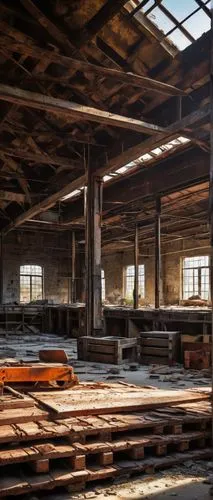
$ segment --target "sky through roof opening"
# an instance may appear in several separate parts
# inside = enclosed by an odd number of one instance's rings
[[[181,52],[183,50],[196,40],[204,33],[210,30],[211,19],[210,6],[211,0],[134,0],[130,0],[128,5],[131,6],[133,18],[135,16],[139,22],[143,23],[143,16],[153,23],[162,33],[162,40],[165,39],[172,42]]]

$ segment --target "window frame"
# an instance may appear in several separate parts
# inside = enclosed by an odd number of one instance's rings
[[[134,281],[134,277],[135,273],[134,272],[135,268],[134,265],[130,264],[126,266],[125,265],[124,274],[124,297],[129,300],[131,299],[133,301]],[[138,292],[140,296],[144,299],[145,297],[145,264],[139,264],[138,267]],[[133,283],[132,294],[127,295],[127,278],[133,278]],[[127,273],[129,268],[132,268],[132,273],[128,277]],[[140,278],[142,278],[142,282],[140,286],[140,283]],[[144,270],[143,271],[140,275],[140,269]]]
[[[101,270],[101,297],[102,303],[104,302],[106,298],[106,294],[105,279],[105,272],[103,268]]]
[[[19,297],[20,303],[24,304],[30,302],[34,300],[43,300],[44,298],[44,267],[37,264],[22,264],[21,266],[20,264],[19,279]],[[29,278],[30,284],[30,289],[29,287],[30,293],[30,299],[26,301],[21,300],[21,277],[25,277]],[[34,278],[37,277],[41,278],[41,299],[33,299],[33,287],[32,278]],[[34,274],[32,271],[31,273],[21,272],[21,268],[26,267],[32,267],[34,266],[39,267],[41,270],[41,274]]]
[[[211,300],[211,296],[210,273],[210,256],[208,255],[195,255],[190,257],[186,256],[185,256],[181,258],[181,279],[182,283],[181,290],[181,299],[184,300],[188,300],[188,298],[192,295],[196,295],[198,294],[201,298],[203,300]],[[191,270],[193,271],[192,276],[193,286],[192,284],[193,289],[192,293],[188,292],[188,297],[186,297],[187,291],[183,289],[185,284],[184,279],[184,271],[188,271],[186,270]],[[184,268],[184,263],[185,259],[189,259],[202,258],[207,256],[208,260],[208,265],[204,265],[200,266],[195,264],[191,266],[185,267]],[[208,271],[208,298],[201,296],[206,294],[204,293],[207,292],[207,290],[204,286],[204,290],[202,293],[202,271],[203,269],[207,269]],[[195,288],[195,276],[197,270],[197,279],[198,283],[197,284],[198,290],[196,293]]]

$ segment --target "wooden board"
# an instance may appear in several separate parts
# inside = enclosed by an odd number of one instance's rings
[[[15,390],[7,386],[5,388],[4,386],[4,391],[3,395],[0,396],[0,411],[12,409],[27,408],[31,408],[35,406],[35,401],[28,395],[26,395]]]
[[[112,384],[97,383],[95,384],[81,384],[70,390],[66,390],[62,392],[58,392],[54,391],[50,392],[30,393],[33,398],[41,405],[53,412],[60,418],[65,417],[81,415],[112,413],[123,411],[136,411],[150,409],[163,406],[169,406],[186,402],[190,402],[203,400],[209,398],[208,389],[206,393],[201,389],[196,391],[190,390],[182,390],[174,391],[170,390],[148,389],[132,385]]]

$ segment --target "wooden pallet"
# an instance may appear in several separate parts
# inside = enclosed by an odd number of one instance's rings
[[[84,488],[87,482],[103,479],[121,477],[143,472],[149,472],[191,459],[200,458],[208,458],[211,454],[208,448],[211,438],[211,407],[208,394],[199,390],[189,391],[164,391],[116,383],[117,384],[84,384],[70,391],[33,392],[32,401],[35,406],[8,410],[8,422],[5,409],[0,414],[0,497],[6,498],[11,495],[19,495],[41,490],[47,490],[60,486],[69,486],[73,492]],[[101,399],[101,407],[103,411],[103,401],[108,400],[103,413],[90,414],[91,400]],[[59,411],[49,410],[45,400],[52,401],[55,395]],[[81,410],[79,415],[75,414],[78,401],[84,403],[83,415]],[[64,416],[64,400],[69,403],[68,416]],[[121,404],[119,412],[114,412],[119,400]],[[137,411],[133,412],[135,400]]]
[[[54,465],[49,473],[40,474],[35,472],[31,472],[27,466],[22,464],[19,468],[17,465],[15,474],[14,469],[10,466],[5,467],[5,472],[0,478],[0,497],[6,498],[12,495],[21,495],[42,490],[50,490],[59,486],[69,486],[69,491],[74,492],[79,491],[85,488],[86,483],[93,481],[98,481],[109,478],[112,479],[119,477],[129,477],[134,474],[145,473],[153,473],[158,470],[172,466],[190,460],[210,459],[212,452],[211,447],[204,450],[198,450],[182,453],[174,453],[164,457],[152,457],[145,460],[117,460],[116,464],[105,466],[90,466],[83,470],[72,471],[66,466],[60,465]]]
[[[23,442],[27,441],[48,440],[51,438],[64,437],[69,436],[70,442],[78,441],[82,443],[95,442],[106,440],[111,441],[116,439],[118,435],[127,432],[134,432],[137,430],[143,430],[146,435],[151,434],[177,434],[189,431],[203,431],[208,430],[211,426],[211,407],[209,401],[204,401],[197,403],[189,403],[186,405],[179,405],[172,408],[168,407],[145,412],[112,414],[89,416],[74,417],[63,419],[55,419],[50,417],[35,422],[33,415],[31,421],[0,425],[0,443]]]
[[[164,435],[143,435],[143,433],[135,433],[133,434],[123,433],[122,438],[111,441],[97,441],[90,443],[83,444],[79,442],[69,442],[69,437],[64,439],[47,441],[28,444],[24,446],[16,445],[9,447],[1,448],[0,453],[0,467],[12,464],[29,462],[35,472],[49,472],[50,464],[56,459],[70,458],[69,467],[73,471],[86,469],[86,465],[96,463],[103,466],[116,463],[118,454],[125,459],[138,459],[147,458],[151,452],[152,456],[157,456],[166,455],[172,452],[177,451],[183,452],[192,448],[203,448],[210,444],[211,430],[207,431],[198,431]]]

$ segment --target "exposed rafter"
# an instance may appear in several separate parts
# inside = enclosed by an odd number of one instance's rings
[[[54,113],[62,117],[75,118],[78,120],[86,120],[100,123],[143,133],[150,135],[157,133],[161,134],[165,131],[162,127],[139,120],[136,120],[132,118],[126,117],[85,106],[70,101],[66,101],[62,99],[55,98],[9,86],[0,84],[0,99],[15,104],[45,111],[50,113]]]
[[[30,38],[26,37],[27,45],[22,42],[17,41],[5,36],[1,36],[0,41],[0,50],[14,52],[18,52],[21,54],[26,54],[36,59],[41,58],[42,60],[46,59],[46,65],[53,63],[61,65],[67,68],[73,69],[87,73],[90,73],[96,76],[102,76],[106,78],[113,78],[113,79],[134,87],[156,92],[171,96],[178,95],[185,95],[184,91],[174,86],[143,76],[138,75],[130,72],[126,73],[115,69],[107,68],[61,55],[57,53],[46,49],[42,49],[31,42]],[[67,82],[70,77],[70,73],[66,76],[61,78],[61,82]],[[0,29],[8,28],[7,27],[6,23],[0,21]]]
[[[35,205],[21,215],[16,218],[15,221],[8,225],[3,231],[4,235],[13,229],[21,225],[26,221],[32,218],[55,205],[58,201],[71,192],[82,187],[86,184],[86,174],[80,176],[76,179],[68,183],[64,187],[48,197],[38,204]],[[162,144],[162,137],[160,140],[158,135],[154,135],[154,136],[131,148],[125,151],[115,158],[113,158],[106,164],[101,166],[97,171],[97,175],[102,176],[134,160],[139,156],[148,152],[155,147],[157,147]],[[185,128],[191,127],[202,120],[209,117],[210,109],[208,105],[203,112],[202,110],[193,113],[181,121],[176,122],[164,132],[163,139],[173,139]]]

